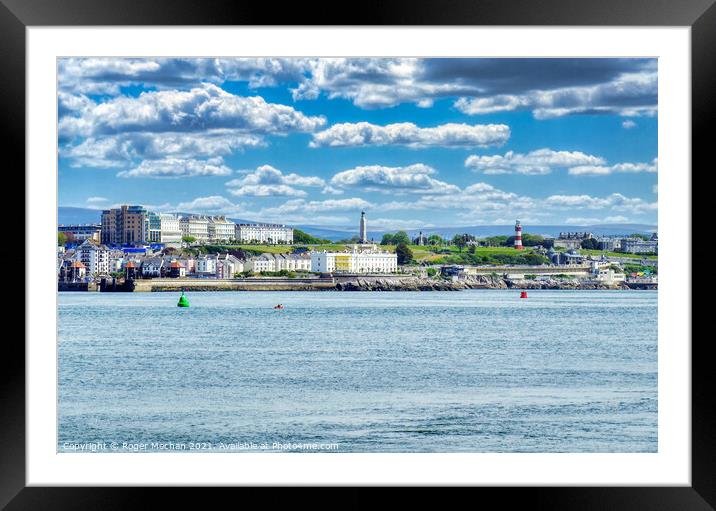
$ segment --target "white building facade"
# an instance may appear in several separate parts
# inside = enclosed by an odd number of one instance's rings
[[[277,271],[285,270],[290,271],[311,271],[311,257],[307,254],[276,254],[274,257],[276,261],[275,266]]]
[[[367,250],[362,250],[355,246],[352,251],[340,252],[328,252],[324,251],[311,253],[311,271],[327,273],[394,273],[398,271],[397,258],[397,254],[379,250],[375,247]]]
[[[234,239],[235,235],[235,223],[227,219],[223,216],[213,216],[208,218],[208,236],[210,241],[219,242],[226,242]]]
[[[190,236],[195,238],[199,243],[205,243],[209,241],[209,219],[205,216],[195,215],[191,215],[180,218],[180,229],[182,236]]]
[[[170,214],[159,214],[160,224],[160,242],[170,246],[177,246],[181,244],[182,233],[180,225],[180,221],[178,216]]]
[[[208,275],[215,275],[217,267],[217,259],[214,257],[201,257],[196,260],[196,264],[195,271],[197,274]]]
[[[235,239],[242,243],[284,244],[293,244],[293,229],[284,225],[278,224],[235,224]]]
[[[107,247],[103,245],[99,245],[88,238],[78,247],[75,253],[75,260],[83,263],[88,274],[92,276],[97,275],[108,275],[110,271],[109,256],[109,251]]]

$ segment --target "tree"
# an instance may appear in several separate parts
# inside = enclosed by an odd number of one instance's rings
[[[581,248],[591,250],[597,250],[599,247],[599,242],[594,238],[588,238],[581,241]]]
[[[507,246],[509,238],[508,236],[490,236],[492,237],[487,237],[483,240],[487,246]]]
[[[437,234],[431,234],[427,239],[428,244],[431,245],[443,245],[445,242],[441,236]]]
[[[454,245],[458,247],[459,251],[462,251],[465,246],[467,245],[467,241],[469,240],[470,235],[466,234],[457,234],[453,237],[452,241]]]
[[[397,233],[393,234],[388,233],[384,234],[381,243],[383,245],[397,245],[401,243],[405,243],[407,245],[411,243],[411,241],[409,237],[405,231],[398,231]]]
[[[189,244],[196,242],[196,238],[194,236],[190,236],[189,235],[185,236],[182,236],[182,241]]]
[[[411,240],[410,238],[406,232],[401,230],[396,233],[393,237],[393,243],[397,245],[403,243],[407,245],[411,244]]]
[[[67,242],[68,240],[68,236],[63,232],[58,232],[58,246],[64,246]]]
[[[413,259],[413,253],[405,242],[401,242],[396,246],[397,263],[400,265],[404,265],[410,263]]]
[[[330,243],[330,240],[318,238],[311,235],[303,231],[294,228],[293,233],[293,238],[294,244],[323,244]]]

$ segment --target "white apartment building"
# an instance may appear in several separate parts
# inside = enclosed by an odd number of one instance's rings
[[[75,260],[83,263],[86,269],[88,275],[108,275],[110,271],[109,260],[109,251],[106,246],[98,244],[91,239],[87,239],[78,247],[75,253]]]
[[[227,219],[223,216],[212,216],[208,218],[208,236],[210,241],[226,241],[233,240],[235,236],[235,223]]]
[[[275,266],[277,271],[285,270],[290,271],[311,271],[311,257],[307,254],[277,254],[274,256],[276,261]]]
[[[242,243],[286,244],[293,244],[293,229],[284,225],[278,224],[235,224],[235,239]]]
[[[180,225],[180,220],[178,216],[170,214],[159,214],[160,224],[160,242],[170,246],[174,245],[178,247],[181,243],[182,233]]]
[[[639,239],[628,238],[621,241],[621,251],[626,253],[643,254],[658,254],[658,241],[646,241]]]
[[[262,254],[262,255],[250,258],[244,265],[245,271],[251,271],[257,273],[264,271],[277,271],[276,266],[276,260],[272,254]]]
[[[209,242],[209,221],[206,216],[196,215],[191,215],[180,218],[180,230],[182,236],[191,236],[201,243]]]
[[[367,249],[359,246],[355,245],[351,251],[337,252],[328,252],[324,251],[311,253],[311,271],[317,272],[338,273],[393,273],[397,272],[397,255],[391,252],[381,251],[374,245]]]
[[[196,260],[195,272],[198,274],[209,275],[215,275],[217,270],[217,259],[214,257],[201,257]]]

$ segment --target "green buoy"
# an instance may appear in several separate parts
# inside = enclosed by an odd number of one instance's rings
[[[184,294],[184,292],[182,289],[182,293],[179,299],[177,306],[180,307],[189,307],[190,305],[188,300]]]

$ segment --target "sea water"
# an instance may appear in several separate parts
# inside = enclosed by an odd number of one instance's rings
[[[243,452],[247,451],[406,452],[657,452],[657,291],[530,291],[526,300],[516,290],[474,290],[457,292],[189,292],[190,308],[177,308],[178,293],[60,293],[58,359],[58,452],[189,451]]]

